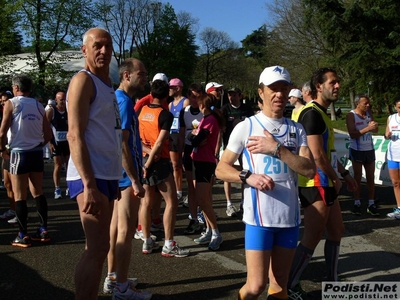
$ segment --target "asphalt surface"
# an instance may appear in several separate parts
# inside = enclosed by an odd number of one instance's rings
[[[179,244],[192,250],[188,258],[168,258],[162,257],[159,250],[147,256],[141,253],[142,242],[133,239],[132,257],[129,276],[139,278],[138,288],[147,289],[154,294],[152,299],[237,299],[237,292],[246,280],[246,271],[243,234],[244,226],[240,219],[225,216],[226,203],[222,184],[215,184],[213,191],[215,208],[220,217],[219,227],[224,239],[221,249],[213,253],[202,246],[195,245],[192,241],[197,235],[184,235],[183,232],[188,223],[188,209],[179,206],[175,235]],[[0,222],[0,300],[74,299],[74,285],[73,278],[75,266],[84,248],[84,238],[76,203],[68,199],[54,200],[51,174],[52,164],[48,162],[45,166],[45,192],[49,205],[49,229],[52,240],[49,244],[35,243],[32,247],[24,249],[10,246],[10,242],[16,235],[18,228],[9,224],[5,221]],[[348,281],[400,281],[400,249],[398,240],[400,221],[388,219],[386,215],[395,205],[392,187],[377,187],[377,196],[381,213],[381,217],[371,217],[366,212],[366,203],[363,216],[355,216],[350,213],[353,204],[351,195],[345,189],[340,198],[346,230],[342,243],[339,265],[339,273]],[[325,270],[323,254],[323,242],[321,242],[302,278],[302,285],[312,299],[321,299],[321,282],[325,277]],[[38,218],[35,212],[34,204],[32,200],[28,202],[29,212],[29,229],[32,233],[38,225]],[[0,191],[0,214],[9,209],[5,191]],[[240,189],[238,185],[233,185],[234,203],[240,204]],[[103,295],[99,288],[99,299],[111,299],[111,295]],[[163,245],[161,232],[157,238]],[[105,263],[103,273],[105,277],[106,267]],[[260,299],[266,299],[265,292]]]

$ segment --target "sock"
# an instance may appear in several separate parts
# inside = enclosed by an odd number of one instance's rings
[[[219,230],[217,229],[212,229],[212,235],[215,236],[219,236],[220,234]]]
[[[37,212],[40,219],[40,226],[45,228],[47,227],[48,213],[48,208],[47,201],[44,195],[41,195],[35,198]]]
[[[127,281],[123,283],[117,283],[116,285],[118,288],[120,292],[124,292],[128,289],[129,285],[129,282]]]
[[[107,276],[110,280],[116,280],[117,277],[116,272],[109,272],[108,271]]]
[[[244,300],[244,299],[241,294],[241,290],[239,290],[238,294],[238,298],[236,299],[240,300]]]
[[[227,200],[227,207],[231,206],[232,205],[232,201],[231,200]]]
[[[182,191],[177,191],[177,193],[178,199],[182,197]]]
[[[168,248],[172,248],[173,240],[165,240],[164,245],[165,246]]]
[[[56,191],[58,189],[60,189],[60,186],[55,186]]]
[[[368,206],[374,205],[375,204],[375,200],[374,199],[370,199],[369,202]]]
[[[328,276],[327,281],[338,281],[338,277],[337,270],[339,254],[340,246],[340,242],[336,242],[328,240],[325,241],[324,250],[325,260],[328,270]]]
[[[140,231],[142,231],[142,227],[141,224],[138,224],[137,230]]]
[[[149,238],[146,238],[145,243],[149,245],[149,244],[153,244],[151,243],[153,242],[151,237],[147,237]]]
[[[21,201],[16,201],[15,205],[16,215],[18,220],[18,224],[20,232],[25,235],[27,234],[27,221],[28,211],[27,204],[26,200],[19,200]]]
[[[359,200],[354,200],[354,205],[360,206],[361,205],[361,201]]]
[[[303,272],[304,271],[313,255],[314,251],[313,249],[310,249],[304,246],[300,243],[299,244],[296,249],[290,272],[288,284],[288,288],[291,289],[298,283]]]
[[[285,299],[288,299],[288,295],[286,291],[283,290],[279,291],[280,292],[274,290],[270,287],[269,286],[267,300]]]

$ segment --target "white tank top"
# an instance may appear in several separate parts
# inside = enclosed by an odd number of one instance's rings
[[[273,178],[276,187],[271,191],[260,191],[245,184],[244,197],[244,208],[243,221],[248,224],[257,226],[270,227],[278,227],[283,228],[296,226],[300,224],[300,211],[298,197],[297,174],[287,166],[288,165],[278,158],[263,154],[251,154],[245,147],[248,141],[248,136],[264,136],[263,130],[265,129],[271,132],[276,131],[275,138],[285,147],[297,155],[301,146],[307,146],[307,139],[303,126],[300,124],[285,118],[279,119],[277,124],[282,123],[282,126],[273,126],[268,120],[274,122],[278,121],[266,117],[264,114],[260,113],[247,119],[236,126],[232,131],[227,148],[235,153],[239,154],[243,152],[243,168],[247,169],[256,174],[265,174]]]
[[[105,83],[95,75],[86,70],[82,70],[79,72],[86,72],[92,79],[96,90],[94,100],[90,103],[89,118],[88,123],[84,135],[89,154],[91,165],[95,178],[107,180],[117,180],[121,178],[122,170],[122,136],[120,115],[115,93],[113,88]],[[74,180],[81,179],[71,156],[69,160],[67,175],[67,180]],[[67,110],[68,108],[68,92],[67,94]]]
[[[389,143],[387,153],[387,159],[390,160],[400,162],[400,116],[396,113],[389,116],[389,129],[391,133],[391,140]]]
[[[44,141],[43,134],[43,119],[45,116],[45,110],[42,104],[39,103],[36,99],[22,96],[18,96],[11,99],[10,100],[14,108],[11,126],[9,131],[10,135],[9,144],[12,150],[29,150],[37,147]]]
[[[349,147],[355,150],[363,151],[367,151],[375,149],[374,148],[372,138],[372,133],[368,132],[357,138],[351,138]],[[367,118],[362,118],[356,113],[352,110],[351,112],[353,113],[354,117],[355,126],[356,130],[361,130],[367,127],[371,119],[369,112],[367,112],[366,117]]]

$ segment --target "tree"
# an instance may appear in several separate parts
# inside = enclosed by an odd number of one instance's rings
[[[189,83],[193,80],[192,76],[195,68],[197,47],[195,44],[195,36],[191,32],[190,24],[185,24],[181,26],[178,22],[177,17],[172,6],[167,4],[161,9],[159,17],[154,25],[153,31],[149,34],[147,39],[137,46],[138,58],[142,60],[150,74],[154,74],[160,72],[166,73],[169,78],[176,77],[180,78],[185,83]]]
[[[15,8],[13,1],[4,0],[0,0],[0,5],[2,8],[2,14],[0,14],[0,56],[3,56],[13,54],[17,54],[21,52],[22,46],[22,36],[16,29],[14,24],[15,24],[17,20],[14,12]]]
[[[227,80],[231,75],[235,73],[235,69],[233,65],[233,60],[237,57],[241,55],[239,47],[230,37],[226,32],[220,31],[207,27],[200,34],[200,41],[202,42],[197,70],[197,79],[200,79],[205,82],[214,81],[220,81]]]
[[[397,12],[400,8],[400,2],[393,0],[375,0],[343,1],[331,0],[327,1],[313,0],[304,0],[308,18],[317,20],[321,25],[321,33],[328,46],[335,51],[336,64],[343,70],[347,80],[354,83],[354,88],[365,93],[369,88],[374,96],[374,105],[379,107],[386,106],[388,110],[391,105],[388,101],[399,94],[398,82],[400,78],[400,45],[400,17]]]
[[[93,27],[93,5],[91,1],[67,0],[26,0],[21,2],[21,8],[18,12],[19,25],[21,26],[34,50],[34,54],[38,69],[38,81],[39,85],[44,86],[47,79],[55,76],[55,74],[47,74],[46,69],[47,65],[52,63],[53,55],[59,48],[64,43],[76,45],[81,43],[83,33],[88,29]]]
[[[129,57],[133,57],[136,45],[141,43],[141,41],[146,40],[149,34],[153,30],[152,25],[157,17],[157,13],[159,2],[148,0],[100,0],[95,5],[99,20],[110,33],[114,43],[114,56],[116,59],[119,66],[123,60]]]

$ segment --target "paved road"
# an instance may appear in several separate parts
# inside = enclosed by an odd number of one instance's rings
[[[176,239],[183,246],[190,248],[192,256],[185,258],[163,258],[159,251],[150,255],[141,255],[141,242],[133,240],[132,260],[130,268],[130,276],[139,278],[139,287],[153,291],[155,300],[162,299],[178,300],[183,299],[236,299],[237,291],[243,284],[246,278],[243,232],[244,226],[240,220],[226,217],[225,212],[225,203],[222,184],[214,186],[215,208],[220,217],[219,226],[225,240],[218,252],[210,252],[204,247],[195,245],[192,241],[195,236],[184,236],[183,231],[188,222],[186,208],[179,207],[176,231]],[[52,241],[49,245],[35,244],[31,248],[23,249],[10,246],[10,241],[15,235],[18,229],[4,221],[0,223],[0,300],[30,299],[61,300],[74,298],[73,274],[75,266],[84,246],[84,238],[78,215],[76,203],[68,199],[54,200],[50,171],[53,164],[46,164],[45,191],[49,204],[49,229],[51,233]],[[362,281],[400,281],[400,250],[398,239],[400,222],[383,217],[390,211],[395,203],[392,188],[378,188],[376,196],[380,199],[381,217],[370,217],[365,213],[360,218],[349,214],[352,204],[351,195],[345,192],[340,198],[346,227],[346,233],[342,243],[339,267],[340,272],[347,280]],[[303,277],[303,287],[315,300],[320,298],[320,283],[324,278],[323,243],[320,243],[313,259]],[[29,221],[30,229],[34,229],[38,223],[32,200],[27,203],[30,208]],[[7,209],[6,192],[0,192],[0,214]],[[239,203],[240,191],[236,185],[233,189],[236,203]],[[110,299],[110,296],[104,295],[99,290],[99,299]],[[265,292],[261,299],[266,297]]]

